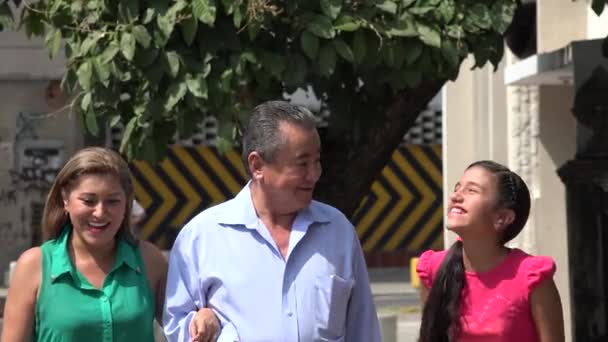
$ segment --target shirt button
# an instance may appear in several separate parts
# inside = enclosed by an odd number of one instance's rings
[[[288,317],[292,317],[293,315],[293,313],[292,312],[288,312],[287,315]]]
[[[104,296],[102,297],[101,298],[102,303],[103,302],[107,302],[108,298]]]

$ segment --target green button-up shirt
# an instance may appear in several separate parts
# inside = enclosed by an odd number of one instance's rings
[[[42,244],[42,278],[36,308],[35,341],[115,341],[154,341],[153,326],[155,303],[145,272],[144,264],[138,247],[134,246],[122,239],[118,241],[115,264],[112,270],[106,277],[101,289],[93,287],[75,267],[69,256],[67,246],[72,228],[67,226],[58,238]]]

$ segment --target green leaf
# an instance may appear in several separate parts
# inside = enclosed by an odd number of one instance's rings
[[[167,51],[164,55],[164,59],[166,70],[174,79],[178,74],[180,67],[180,61],[179,56],[176,52],[172,51]]]
[[[404,60],[407,65],[411,65],[419,58],[422,53],[423,49],[423,45],[417,40],[411,40],[407,45],[404,51],[404,56],[405,60]]]
[[[457,39],[455,40],[460,40],[464,39],[465,35],[465,31],[464,30],[461,26],[457,25],[451,25],[446,28],[446,34],[450,37]]]
[[[77,71],[78,80],[80,85],[83,89],[87,91],[90,90],[92,82],[92,66],[90,60],[88,60],[81,64]]]
[[[270,72],[275,78],[280,79],[282,73],[285,69],[286,65],[284,60],[281,55],[272,52],[266,51],[262,51],[259,55],[261,59],[261,62],[264,68]]]
[[[244,16],[243,9],[240,7],[242,6],[237,6],[233,14],[233,23],[236,29],[237,28],[241,28],[242,21]]]
[[[493,5],[491,10],[492,14],[492,19],[493,23],[492,27],[501,35],[505,33],[512,21],[516,7],[515,3],[511,1],[503,0],[497,2]]]
[[[408,12],[417,16],[423,16],[431,12],[436,10],[436,8],[432,6],[422,6],[420,7],[414,7],[410,9],[409,10]]]
[[[157,27],[158,25],[160,35],[158,36],[157,43],[160,46],[164,46],[171,35],[174,29],[176,22],[176,13],[168,11],[163,15],[157,15]]]
[[[118,45],[115,41],[112,41],[106,48],[102,54],[101,55],[101,63],[105,64],[110,63],[115,56],[119,51],[120,49]]]
[[[318,52],[320,43],[319,42],[319,38],[308,31],[303,31],[300,40],[300,44],[303,52],[311,59],[316,59]]]
[[[307,29],[312,33],[319,37],[327,39],[332,39],[335,35],[335,31],[332,24],[331,20],[327,17],[322,15],[314,15],[311,20],[307,25]]]
[[[125,22],[129,23],[133,22],[137,20],[139,16],[139,0],[120,0],[118,7],[119,14],[119,18],[120,18]]]
[[[319,66],[321,74],[325,76],[331,76],[335,72],[336,60],[337,60],[336,51],[332,44],[325,44],[321,49],[319,55]]]
[[[114,127],[119,124],[121,120],[121,116],[118,114],[117,114],[113,116],[112,117],[109,123],[109,124],[111,128]]]
[[[93,59],[93,64],[96,75],[100,82],[104,83],[109,79],[110,73],[110,65],[107,63],[102,63],[101,61],[101,57],[98,56]]]
[[[454,17],[456,10],[456,6],[454,2],[454,0],[444,0],[438,6],[436,11],[437,15],[441,18],[444,23],[448,23],[451,22]]]
[[[592,4],[591,6],[594,12],[599,16],[603,13],[604,10],[606,5],[606,1],[604,0],[592,0]]]
[[[172,110],[175,106],[185,95],[188,89],[186,82],[182,81],[177,81],[172,83],[167,92],[167,98],[164,105],[164,109],[168,112]]]
[[[376,8],[377,7],[383,11],[387,12],[391,14],[396,14],[397,10],[397,4],[393,1],[391,1],[387,0],[380,4],[376,4]]]
[[[136,124],[137,118],[136,116],[133,116],[129,121],[126,126],[124,131],[123,134],[120,146],[119,152],[124,154],[125,152],[134,130]]]
[[[47,33],[46,38],[45,44],[48,50],[49,50],[50,58],[54,58],[58,52],[61,46],[62,39],[62,35],[61,30],[54,28]]]
[[[197,18],[193,16],[190,16],[184,20],[179,24],[182,35],[187,45],[191,46],[196,36],[198,28],[198,22],[199,22]]]
[[[385,64],[389,67],[393,69],[398,69],[404,58],[402,54],[400,57],[397,50],[395,44],[385,44],[382,49],[383,57]]]
[[[234,71],[231,69],[227,69],[221,74],[220,79],[220,89],[221,89],[226,93],[230,91],[231,89],[231,82],[233,77]]]
[[[489,8],[485,5],[481,3],[477,3],[470,7],[465,18],[466,22],[482,29],[488,29],[492,27],[492,18],[489,11]]]
[[[458,50],[456,44],[452,40],[446,39],[448,40],[444,40],[441,49],[442,54],[448,64],[452,68],[458,68],[460,64],[460,58]]]
[[[97,116],[93,110],[90,109],[85,112],[85,125],[87,129],[93,136],[97,137],[99,134],[99,128],[97,120]]]
[[[187,88],[192,95],[199,98],[207,99],[208,95],[208,91],[207,84],[204,74],[198,74],[194,76],[188,74],[186,77]]]
[[[121,52],[124,57],[129,61],[132,61],[135,53],[135,48],[136,42],[132,34],[128,33],[129,32],[124,32],[121,37]]]
[[[144,13],[142,20],[142,22],[144,25],[149,23],[153,20],[156,15],[156,10],[153,8],[147,8]]]
[[[396,22],[394,26],[387,30],[387,34],[392,36],[405,37],[414,37],[418,35],[418,32],[414,23],[411,18],[401,18]]]
[[[80,104],[81,108],[84,112],[88,111],[89,108],[91,104],[91,92],[87,92],[83,97]]]
[[[322,11],[326,16],[331,18],[335,20],[340,13],[342,6],[342,0],[320,0],[320,3]]]
[[[26,35],[30,38],[33,36],[41,36],[45,33],[44,19],[41,14],[29,11],[25,11],[21,12],[25,14],[22,23],[24,22]],[[11,12],[10,17],[11,24],[13,21],[12,14]],[[10,27],[7,23],[6,25]]]
[[[205,24],[210,25],[208,26],[213,26],[216,18],[216,6],[214,0],[192,0],[193,15],[199,20]]]
[[[348,61],[352,63],[355,59],[354,54],[350,46],[340,38],[336,38],[333,42],[334,47],[338,54],[343,58]]]
[[[139,44],[145,49],[146,49],[150,46],[151,38],[151,37],[146,28],[142,25],[137,25],[133,27],[132,32],[133,35],[138,44]]]
[[[361,25],[355,18],[349,15],[341,15],[334,23],[334,28],[339,31],[352,32],[357,30]]]
[[[54,17],[59,9],[61,5],[65,4],[65,2],[60,0],[55,0],[51,6],[49,10],[49,17]]]
[[[366,46],[365,33],[362,31],[356,31],[353,38],[353,53],[356,64],[360,64],[364,59],[366,52]]]
[[[420,39],[427,45],[438,48],[441,47],[441,37],[439,31],[433,27],[418,23],[417,28],[418,32],[420,35]]]
[[[103,35],[99,32],[94,32],[90,34],[89,34],[82,43],[80,47],[80,50],[78,54],[80,56],[85,56],[93,46],[95,46]]]

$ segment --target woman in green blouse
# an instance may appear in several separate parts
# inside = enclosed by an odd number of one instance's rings
[[[160,320],[164,298],[167,263],[162,253],[151,243],[136,239],[130,228],[130,215],[133,198],[133,188],[128,166],[116,152],[102,148],[85,148],[70,159],[56,177],[48,196],[43,215],[43,231],[46,241],[42,246],[29,249],[18,259],[8,294],[5,310],[2,342],[25,341],[153,341],[153,319]],[[202,309],[197,315],[196,319],[207,323],[209,339],[218,332],[219,326],[212,310]]]

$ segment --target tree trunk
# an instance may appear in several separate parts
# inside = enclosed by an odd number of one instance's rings
[[[414,89],[404,91],[396,96],[386,111],[377,115],[377,119],[367,124],[356,144],[350,139],[346,139],[337,132],[332,132],[331,120],[327,133],[322,134],[323,146],[322,158],[323,164],[323,173],[316,190],[316,198],[341,210],[347,217],[351,218],[370,188],[373,181],[386,164],[394,150],[398,147],[403,137],[414,123],[420,112],[425,109],[430,100],[439,92],[445,81],[425,82]]]

